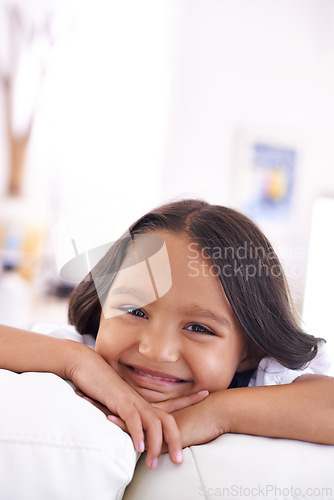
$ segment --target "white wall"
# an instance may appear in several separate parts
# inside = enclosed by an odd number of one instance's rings
[[[334,197],[328,198],[324,197],[318,199],[315,205],[312,218],[309,259],[305,290],[305,297],[303,307],[303,319],[308,331],[313,332],[327,339],[327,348],[333,361],[334,358],[334,345],[333,312],[334,294],[333,284],[334,278],[334,268],[332,264],[334,244],[334,227],[333,223],[334,215]],[[331,375],[334,376],[334,365],[331,369]]]
[[[7,191],[8,175],[8,171],[7,164],[8,166],[8,161],[7,140],[6,142],[7,133],[6,126],[3,113],[0,113],[0,197],[4,195]],[[0,109],[3,110],[4,108],[4,99],[3,92],[0,86]]]
[[[52,201],[52,217],[55,221],[61,216],[74,212],[88,215],[86,233],[91,235],[91,248],[101,243],[99,235],[95,238],[95,229],[107,218],[119,231],[119,221],[123,230],[143,212],[157,204],[161,197],[160,175],[162,162],[162,143],[165,135],[169,73],[167,58],[166,35],[168,11],[168,2],[154,0],[114,2],[108,0],[84,1],[79,10],[73,32],[59,42],[50,61],[34,131],[30,154],[28,192],[34,196],[43,191],[48,201]],[[119,236],[111,227],[110,234],[105,236],[107,242]]]
[[[316,158],[320,154],[319,168],[329,171],[331,160],[327,155],[328,151],[333,154],[331,146],[331,132],[334,121],[334,100],[332,91],[334,79],[334,3],[330,0],[319,2],[315,0],[232,0],[187,0],[174,3],[175,22],[173,62],[173,79],[168,140],[166,150],[166,164],[171,170],[179,173],[179,181],[183,188],[200,191],[205,194],[220,201],[228,197],[227,168],[231,163],[234,134],[239,127],[247,124],[251,126],[276,127],[309,137],[315,142]],[[173,176],[165,175],[164,194],[168,196],[178,190]],[[206,167],[213,177],[209,180],[203,176]],[[323,179],[326,186],[329,179]]]
[[[54,52],[45,84],[31,144],[26,192],[35,197],[44,195],[46,205],[51,205],[54,218],[72,208],[85,207],[99,215],[105,213],[124,219],[124,225],[147,208],[163,200],[184,195],[196,195],[221,204],[236,204],[230,179],[236,164],[236,145],[245,132],[268,131],[275,138],[287,137],[301,150],[299,180],[292,217],[282,225],[261,220],[261,225],[276,245],[286,264],[295,299],[300,309],[302,302],[312,201],[319,192],[334,192],[334,91],[334,4],[332,0],[154,0],[115,2],[87,0],[81,4],[80,15],[73,31]],[[3,163],[0,167],[0,190],[4,184]],[[2,134],[0,134],[0,151],[4,151]]]
[[[334,3],[330,0],[225,0],[188,0],[174,2],[173,77],[163,180],[163,197],[174,197],[180,193],[197,195],[222,204],[234,204],[230,175],[236,164],[236,144],[242,134],[257,131],[271,135],[278,142],[286,139],[300,148],[299,179],[292,216],[281,225],[263,220],[258,222],[276,245],[286,264],[294,296],[300,309],[302,301],[312,202],[317,193],[334,191]]]

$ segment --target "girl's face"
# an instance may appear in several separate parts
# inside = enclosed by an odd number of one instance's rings
[[[210,260],[204,258],[199,247],[185,236],[165,231],[154,233],[164,239],[165,246],[152,257],[131,266],[123,264],[112,285],[102,311],[96,345],[96,350],[115,370],[118,374],[149,402],[158,402],[206,389],[211,392],[227,388],[237,370],[242,371],[249,368],[248,353],[246,337],[234,315]]]

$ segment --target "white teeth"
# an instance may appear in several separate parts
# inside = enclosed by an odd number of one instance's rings
[[[149,374],[142,372],[140,370],[133,368],[133,370],[137,373],[145,376],[151,378],[160,380],[164,380],[172,382],[176,382],[178,380],[174,379],[166,378],[155,376],[153,376]]]

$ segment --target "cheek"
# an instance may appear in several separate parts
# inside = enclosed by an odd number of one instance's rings
[[[197,377],[205,387],[205,388],[211,392],[224,389],[228,387],[230,381],[228,379],[231,371],[223,360],[220,356],[215,354],[211,354],[202,359],[201,363],[198,363],[196,369]],[[234,373],[231,376],[232,379]]]
[[[98,333],[95,347],[95,351],[101,356],[105,359],[108,360],[110,356],[109,357],[110,348],[109,343],[105,341],[103,334],[99,333]]]
[[[97,337],[95,348],[96,352],[106,360],[110,365],[116,359],[118,359],[119,354],[122,349],[121,343],[116,335],[109,329],[104,328],[100,328],[98,332]]]
[[[115,368],[120,358],[135,345],[135,334],[128,328],[124,328],[124,325],[118,319],[114,318],[106,321],[101,321],[97,337],[95,349],[97,353],[101,355],[109,364]]]
[[[194,365],[194,373],[199,384],[211,392],[227,389],[238,367],[240,358],[240,351],[233,348],[236,346],[226,346],[223,348],[216,347],[208,351],[197,357],[196,363]]]

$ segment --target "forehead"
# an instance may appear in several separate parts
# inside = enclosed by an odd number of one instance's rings
[[[125,257],[112,285],[109,294],[111,296],[118,294],[134,293],[134,291],[143,296],[142,304],[152,302],[165,295],[170,291],[178,294],[183,301],[197,298],[201,303],[222,300],[225,296],[217,272],[209,258],[205,258],[200,246],[184,235],[163,231],[159,232],[135,235],[127,250]]]
[[[160,234],[147,233],[134,236],[128,247],[123,261],[110,289],[109,296],[119,294],[128,295],[132,293],[142,297],[142,304],[152,302],[167,293],[172,286],[171,267],[165,240]]]

